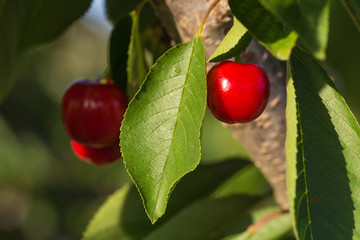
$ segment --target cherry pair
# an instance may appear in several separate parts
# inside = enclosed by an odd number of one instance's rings
[[[100,165],[106,165],[121,157],[119,142],[120,128],[122,120],[128,104],[126,93],[118,86],[105,79],[91,82],[81,79],[73,82],[67,89],[64,94],[61,104],[62,121],[65,129],[68,135],[71,139],[71,145],[74,152],[79,158],[89,163]]]
[[[118,159],[121,155],[119,144],[120,127],[125,112],[128,105],[127,97],[124,91],[119,87],[106,80],[104,85],[99,81],[92,82],[83,80],[77,80],[70,85],[64,94],[61,105],[63,123],[66,131],[71,139],[71,144],[74,151],[77,156],[84,161],[98,165],[106,165]],[[211,68],[207,75],[207,98],[208,106],[213,115],[221,121],[227,123],[244,123],[252,121],[260,115],[264,110],[268,102],[270,91],[270,87],[268,78],[265,72],[259,66],[252,64],[244,64],[227,61],[224,61]]]

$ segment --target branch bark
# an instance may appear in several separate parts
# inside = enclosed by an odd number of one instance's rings
[[[254,39],[245,52],[241,54],[242,61],[254,63],[264,68],[268,75],[271,83],[271,93],[269,103],[263,114],[256,120],[247,124],[223,124],[232,131],[233,136],[243,144],[249,152],[251,159],[254,163],[262,172],[272,186],[274,191],[275,198],[283,209],[288,209],[288,202],[285,173],[286,169],[285,144],[286,126],[285,116],[286,98],[286,91],[285,87],[286,79],[285,64],[275,59],[259,44]],[[210,4],[210,0],[150,0],[160,20],[170,36],[176,43],[185,42],[192,40],[198,30],[203,15]],[[202,35],[205,44],[206,56],[208,57],[213,53],[232,25],[232,18],[228,6],[227,1],[221,1],[212,11],[204,27]],[[209,63],[207,67],[209,68],[213,65]]]

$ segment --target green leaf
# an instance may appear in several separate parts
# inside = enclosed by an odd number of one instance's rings
[[[212,196],[216,198],[226,197],[232,195],[242,195],[240,194],[255,196],[262,196],[271,191],[271,187],[265,179],[259,169],[253,165],[248,165],[240,170],[230,177],[215,190]]]
[[[86,10],[90,7],[92,0],[79,0],[75,1],[71,0],[53,0],[49,1],[41,0],[22,0],[22,4],[26,11],[26,19],[21,39],[22,40],[18,49],[24,50],[39,44],[51,41],[58,37],[65,29],[86,12]]]
[[[291,217],[289,213],[284,213],[278,212],[282,209],[272,200],[267,200],[261,203],[249,212],[247,212],[239,218],[230,226],[222,233],[215,239],[230,240],[275,240],[282,239],[292,233],[292,226]],[[262,223],[259,227],[255,225],[259,223],[270,216],[275,213],[275,216]]]
[[[249,166],[249,161],[245,160],[237,159],[230,159],[215,164],[201,165],[194,171],[184,176],[184,177],[177,185],[172,194],[172,198],[170,198],[169,203],[165,217],[165,220],[184,207],[194,201],[203,197],[208,196],[225,181],[238,171]]]
[[[286,26],[284,25],[266,9],[260,4],[259,0],[229,0],[229,5],[233,14],[248,30],[252,35],[256,38],[268,49],[270,53],[276,57],[281,60],[286,60],[290,57],[291,50],[295,45],[297,38],[297,34]]]
[[[328,75],[312,57],[299,48],[295,48],[291,57],[291,69],[293,80],[289,81],[288,92],[287,127],[288,131],[287,140],[287,156],[288,166],[287,179],[291,209],[293,215],[299,239],[360,239],[360,202],[359,198],[360,192],[359,166],[360,156],[360,129],[358,123]],[[292,118],[297,117],[297,121]]]
[[[106,13],[108,18],[111,22],[115,24],[120,19],[131,12],[133,10],[134,10],[140,1],[140,0],[121,1],[117,0],[106,0]]]
[[[360,31],[360,1],[358,0],[342,0],[342,2],[343,4],[350,16],[358,30]]]
[[[125,165],[143,198],[145,209],[151,221],[154,222],[164,214],[169,196],[176,183],[187,173],[195,169],[200,159],[200,130],[206,107],[206,96],[205,55],[204,46],[201,38],[197,37],[190,42],[178,45],[166,52],[155,64],[151,69],[139,91],[130,103],[121,128],[121,146]]]
[[[131,97],[138,91],[139,87],[143,81],[148,70],[145,63],[144,54],[144,50],[141,42],[139,30],[139,16],[134,12],[130,14],[132,18],[133,23],[131,32],[131,36],[128,51],[127,71],[128,81],[129,86],[128,87],[128,95]]]
[[[330,4],[328,0],[320,0],[304,1],[290,0],[286,1],[280,0],[260,0],[261,3],[270,11],[298,33],[299,34],[299,38],[309,50],[313,53],[316,58],[323,60],[326,58],[326,50],[328,37],[329,21],[329,12]]]
[[[149,231],[153,228],[143,212],[141,204],[141,200],[137,193],[136,189],[131,187],[130,185],[125,185],[110,196],[104,204],[103,204],[89,224],[84,234],[83,239],[86,240],[95,240],[102,239],[100,240],[123,239],[140,239]]]
[[[237,218],[244,215],[259,199],[255,197],[235,196],[234,197],[219,199],[203,199],[193,203],[169,220],[146,237],[144,240],[173,240],[196,239],[211,239],[231,223]]]
[[[143,210],[142,203],[135,187],[126,185],[110,196],[108,200],[103,204],[89,224],[84,234],[84,240],[99,239],[103,240],[124,239],[141,239],[152,230],[157,227],[189,204],[203,197],[207,196],[223,181],[240,169],[248,164],[248,162],[237,159],[222,162],[222,163],[203,166],[199,166],[195,171],[185,176],[173,192],[173,198],[170,199],[168,209],[164,219],[162,219],[154,225],[149,222]]]
[[[215,51],[210,57],[208,61],[213,62],[220,62],[230,58],[238,56],[241,52],[245,50],[251,40],[251,36],[248,32],[247,34],[247,30],[234,16],[234,24],[230,30],[224,38],[218,47]]]
[[[127,89],[128,77],[126,69],[127,68],[128,54],[128,49],[130,44],[130,40],[132,32],[133,20],[130,15],[126,15],[119,20],[112,31],[110,39],[110,45],[109,47],[110,51],[109,55],[110,65],[112,77],[115,83],[124,89]]]
[[[254,232],[246,231],[240,234],[227,237],[222,240],[270,240],[281,239],[288,236],[292,229],[291,218],[290,214],[288,213],[284,213],[267,222],[261,226],[258,230]]]
[[[23,4],[21,0],[13,0],[0,3],[3,10],[0,16],[0,80],[0,104],[9,92],[14,84],[15,78],[15,71],[17,60],[17,48],[21,35],[21,30],[23,25],[24,19],[24,8]]]

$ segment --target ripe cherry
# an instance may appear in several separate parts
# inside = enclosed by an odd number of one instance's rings
[[[94,147],[102,147],[109,146],[119,141],[120,128],[122,120],[128,104],[126,93],[119,87],[113,84],[102,84],[97,81],[92,82],[83,80],[77,80],[68,87],[64,95],[61,103],[62,121],[65,129],[70,138],[79,143]]]
[[[104,166],[109,164],[113,162],[117,159],[121,157],[121,155],[120,148],[118,143],[114,143],[111,145],[103,147],[93,147],[86,145],[81,144],[76,142],[76,141],[71,140],[70,142],[73,150],[77,157],[86,162],[101,166]]]
[[[252,64],[245,64],[228,61],[225,61],[213,66],[207,74],[207,99],[208,107],[214,116],[224,123],[245,123],[253,120],[256,118],[262,113],[266,106],[270,95],[270,87],[267,75],[259,66]]]

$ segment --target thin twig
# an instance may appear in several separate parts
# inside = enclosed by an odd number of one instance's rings
[[[254,224],[249,226],[247,230],[249,233],[253,233],[257,231],[260,228],[266,223],[280,215],[286,212],[289,212],[286,210],[278,210],[266,216],[259,221]]]

